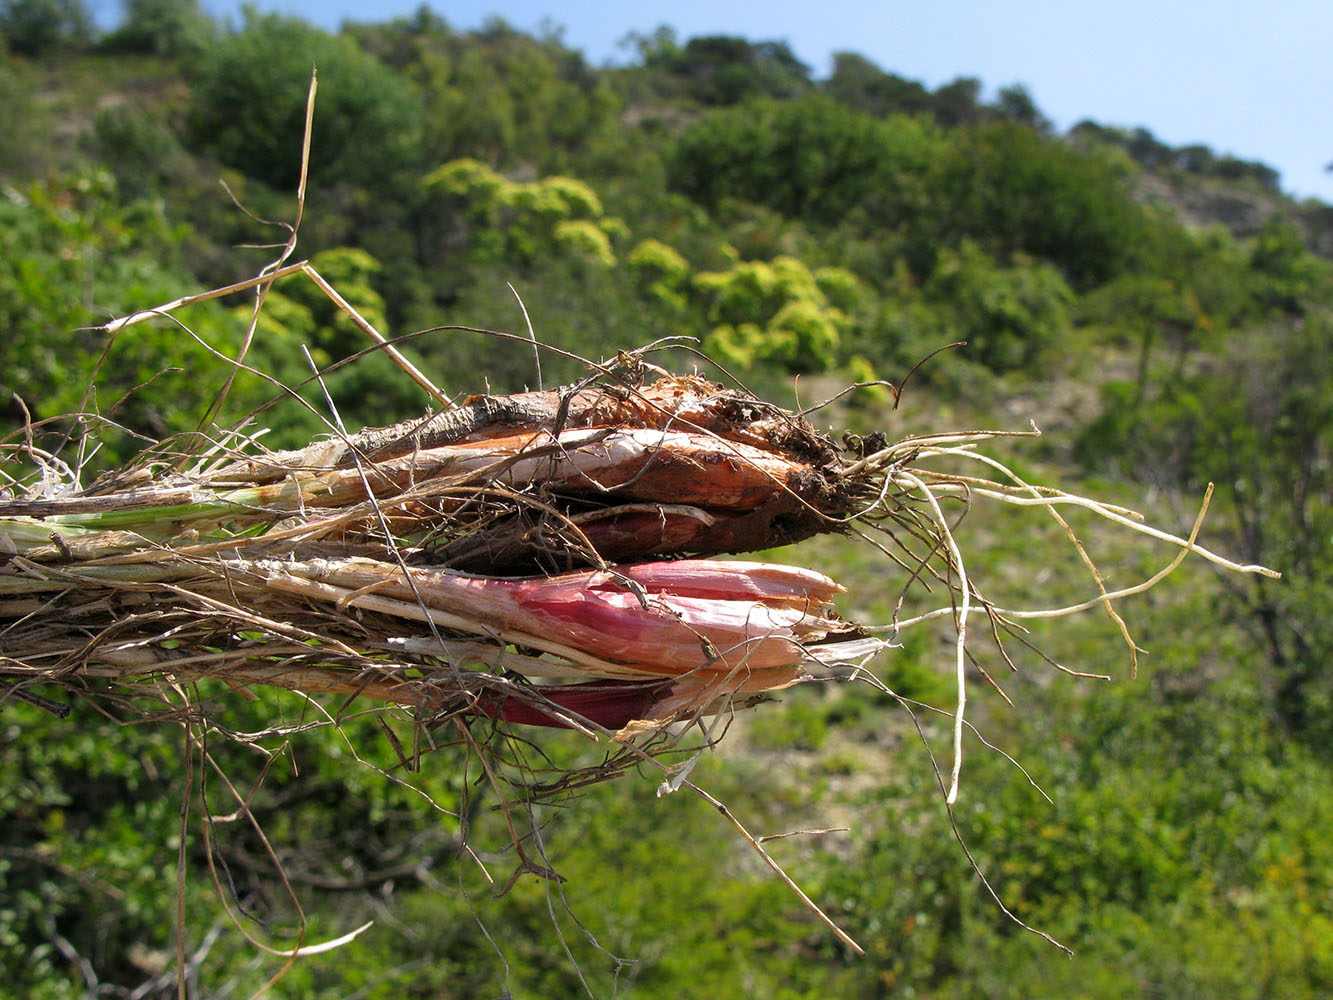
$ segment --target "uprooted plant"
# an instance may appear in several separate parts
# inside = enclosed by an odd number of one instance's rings
[[[1115,607],[1119,600],[1156,584],[1191,552],[1236,573],[1271,573],[1216,556],[1195,542],[1208,500],[1186,537],[1152,528],[1131,511],[1027,481],[977,446],[1014,432],[976,430],[837,443],[805,418],[735,387],[659,368],[649,347],[604,363],[586,361],[587,378],[559,389],[451,399],[406,360],[305,262],[289,264],[295,231],[281,259],[258,277],[107,324],[109,334],[224,293],[257,288],[256,317],[271,284],[300,274],[313,281],[440,405],[421,419],[348,433],[329,400],[329,436],[296,450],[270,451],[249,421],[158,441],[129,463],[92,478],[47,441],[62,441],[82,456],[103,425],[92,413],[17,428],[0,443],[0,703],[21,699],[63,715],[71,710],[59,692],[122,705],[168,706],[159,718],[183,725],[196,748],[211,732],[208,708],[190,685],[282,687],[307,695],[326,724],[337,725],[350,704],[372,701],[391,706],[406,731],[404,765],[447,745],[479,763],[505,815],[637,767],[657,768],[667,791],[688,787],[720,809],[773,870],[801,893],[730,810],[690,780],[691,751],[718,744],[734,711],[762,705],[769,693],[821,678],[875,681],[875,662],[902,630],[944,620],[953,631],[952,764],[940,781],[948,806],[957,799],[962,771],[970,652],[978,627],[1002,652],[1026,620],[1100,609],[1117,624],[1133,662],[1138,648]],[[1090,597],[1074,606],[1042,609],[1002,608],[988,598],[954,533],[957,513],[980,502],[1038,508],[1059,526],[1088,570]],[[845,621],[831,607],[840,585],[819,572],[766,563],[710,559],[793,544],[822,533],[851,534],[881,554],[904,594],[919,586],[934,595],[935,609],[874,624]],[[1165,568],[1135,586],[1111,591],[1061,510],[1078,507],[1176,549]],[[572,728],[605,749],[593,764],[536,776],[514,762],[505,741],[516,726]],[[533,839],[510,823],[519,872],[551,873],[529,855]],[[809,907],[854,950],[856,945],[808,900]],[[325,695],[338,695],[340,708],[322,708]]]
[[[979,619],[1001,648],[1023,619],[1101,608],[1119,624],[1133,658],[1136,648],[1114,602],[1156,583],[1191,551],[1233,571],[1267,572],[1231,563],[1194,542],[1144,525],[1132,512],[1027,482],[975,447],[1001,432],[936,434],[848,449],[815,430],[802,416],[695,376],[672,376],[638,358],[560,390],[474,397],[405,424],[332,435],[297,451],[273,452],[239,432],[163,443],[85,486],[22,429],[5,442],[6,499],[0,502],[0,638],[5,695],[56,707],[44,690],[153,695],[160,683],[211,680],[373,699],[399,706],[430,743],[441,730],[484,757],[498,740],[497,723],[571,728],[622,745],[615,767],[597,763],[580,780],[605,777],[678,748],[689,723],[758,703],[769,693],[816,677],[873,677],[872,660],[900,630],[943,617],[956,633],[953,759],[946,796],[955,801],[962,763],[970,637]],[[1038,506],[1059,523],[1087,566],[1096,594],[1077,606],[1038,610],[997,608],[971,575],[943,505],[952,500]],[[826,532],[857,534],[897,565],[903,580],[939,587],[949,598],[933,612],[874,625],[845,622],[829,606],[840,586],[818,572],[768,564],[701,558],[770,548]],[[1076,505],[1178,548],[1168,567],[1135,587],[1110,592],[1059,508]],[[542,798],[574,784],[569,776],[508,794]],[[961,461],[981,466],[976,476],[938,465]]]

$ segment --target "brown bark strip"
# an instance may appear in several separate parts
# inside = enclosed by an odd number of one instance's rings
[[[556,433],[566,429],[598,427],[629,427],[704,431],[729,440],[778,451],[822,464],[834,457],[833,445],[803,422],[770,403],[718,387],[698,377],[672,377],[642,388],[600,387],[535,391],[503,396],[471,396],[460,407],[386,427],[366,429],[343,440],[327,440],[296,451],[279,452],[230,464],[209,477],[214,484],[268,482],[296,470],[341,468],[351,464],[353,449],[370,463],[462,442],[510,435],[521,430],[546,429]]]

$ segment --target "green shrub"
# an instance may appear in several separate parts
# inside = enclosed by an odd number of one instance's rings
[[[670,156],[669,176],[673,187],[714,211],[727,199],[739,199],[770,207],[785,216],[825,224],[836,224],[855,211],[867,212],[874,219],[895,224],[918,210],[916,190],[931,161],[941,153],[943,139],[934,127],[922,121],[900,117],[884,121],[854,111],[824,97],[810,97],[797,101],[748,103],[738,108],[714,111],[700,119],[682,135]]]
[[[86,48],[92,41],[94,30],[92,15],[83,0],[3,0],[0,4],[0,38],[7,49],[15,54],[28,57],[40,57]]]
[[[999,373],[1029,367],[1070,332],[1074,295],[1055,266],[1019,257],[1009,268],[998,265],[973,244],[966,241],[958,251],[945,251],[925,287],[925,296],[954,319],[951,327],[958,339],[967,340],[966,356]]]
[[[217,41],[218,27],[201,7],[197,0],[125,0],[123,21],[113,33],[102,42],[102,47],[110,51],[142,53],[160,57],[190,59],[197,58]]]
[[[114,171],[120,196],[131,199],[158,193],[171,176],[182,155],[182,149],[176,137],[166,125],[131,105],[116,105],[99,112],[94,121],[94,143],[96,151]]]
[[[189,133],[194,147],[275,188],[294,189],[299,179],[301,145],[312,68],[318,70],[320,87],[314,118],[310,181],[317,186],[344,182],[386,189],[394,177],[416,167],[422,126],[421,99],[411,82],[360,49],[350,37],[330,35],[302,21],[274,15],[263,15],[251,10],[241,30],[224,38],[189,67],[191,78]]]
[[[757,261],[739,262],[728,271],[699,273],[693,280],[694,288],[705,300],[707,320],[714,326],[705,341],[705,351],[727,364],[748,369],[759,363],[775,365],[793,373],[825,371],[837,363],[842,335],[849,324],[848,317],[829,303],[815,277],[803,262],[785,255],[768,262]]]
[[[1018,252],[1047,261],[1059,268],[1076,288],[1085,289],[1108,280],[1129,266],[1145,234],[1143,212],[1127,195],[1122,174],[1104,161],[1087,156],[1016,123],[995,123],[957,131],[933,165],[928,183],[935,244],[952,247],[969,237],[990,252],[1002,257]]]
[[[611,267],[617,262],[607,234],[595,223],[584,219],[567,219],[556,223],[552,235],[557,246],[567,247],[583,257],[605,267]]]
[[[38,73],[23,61],[10,56],[0,44],[0,134],[7,140],[0,144],[0,177],[9,181],[30,180],[40,175],[53,156],[55,144],[52,135],[53,120],[47,103],[39,97]]]

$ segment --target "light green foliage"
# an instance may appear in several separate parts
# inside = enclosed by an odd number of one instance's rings
[[[813,276],[820,293],[825,297],[832,306],[849,315],[857,312],[867,305],[872,296],[868,287],[850,270],[840,267],[820,267],[813,270]]]
[[[534,183],[514,183],[506,185],[501,194],[501,205],[508,208],[521,215],[530,215],[549,224],[573,215],[573,208],[563,195],[560,185],[554,185],[541,182]]]
[[[779,257],[770,262],[756,261],[738,262],[730,271],[700,273],[694,280],[696,287],[710,297],[709,318],[715,322],[761,320],[769,317],[786,303],[796,299],[808,299],[822,296],[813,276],[802,262],[790,257]]]
[[[893,398],[889,389],[882,385],[864,385],[847,398],[848,405],[853,408],[874,407],[881,413],[882,407],[892,404]],[[885,378],[868,359],[861,355],[853,355],[844,366],[847,381],[852,384],[875,382]]]
[[[601,202],[593,191],[584,183],[567,177],[553,176],[537,182],[506,184],[498,193],[498,202],[518,213],[535,216],[547,224],[566,219],[596,219],[604,213]]]
[[[663,243],[640,245],[623,261],[616,245],[631,242],[634,231],[621,217],[607,214],[599,191],[576,179],[559,175],[532,181],[512,181],[473,160],[443,165],[426,177],[426,189],[437,221],[437,239],[464,251],[450,259],[441,277],[456,286],[469,311],[468,324],[502,330],[526,325],[513,295],[519,293],[540,340],[594,360],[663,337],[695,332],[704,322],[687,293],[688,264],[679,252]],[[485,370],[495,386],[527,387],[534,373],[530,349],[520,353],[493,342],[485,349],[477,340],[455,337],[449,347],[451,368],[460,350]],[[553,356],[542,363],[546,379],[569,363]],[[643,298],[651,300],[652,308],[645,310]]]
[[[649,280],[660,281],[672,286],[680,283],[689,273],[689,264],[681,254],[669,245],[655,239],[648,239],[639,243],[627,256],[627,262],[632,269],[645,275]]]
[[[556,244],[574,250],[588,260],[606,267],[611,267],[617,262],[608,236],[597,224],[587,220],[561,220],[554,226],[553,237]]]
[[[710,356],[729,368],[749,369],[755,365],[765,347],[766,338],[764,330],[754,323],[724,324],[712,328],[705,342],[705,347]]]
[[[754,261],[739,263],[727,272],[703,272],[694,277],[694,285],[707,301],[707,317],[714,326],[705,345],[707,350],[725,363],[747,368],[759,363],[776,364],[791,372],[818,372],[835,365],[841,336],[849,323],[847,316],[830,304],[813,273],[798,259],[783,256],[770,262]]]
[[[613,244],[626,241],[631,237],[632,231],[626,222],[618,216],[605,215],[595,221],[597,226]]]
[[[608,267],[615,263],[610,234],[627,231],[621,219],[609,220],[610,233],[601,224],[606,219],[601,201],[590,186],[574,178],[554,176],[531,182],[512,182],[476,160],[465,159],[444,164],[425,177],[426,190],[445,197],[443,212],[455,214],[455,225],[461,224],[459,238],[471,242],[475,260],[493,265],[503,260],[532,267],[542,255],[574,253],[577,257]]]
[[[763,357],[779,360],[790,369],[802,372],[818,371],[830,367],[837,353],[841,327],[846,321],[841,314],[810,298],[793,299],[783,305],[771,319],[767,329],[767,342],[763,349]]]
[[[299,349],[300,344],[313,342],[319,331],[313,312],[308,306],[281,291],[270,291],[264,299],[256,327],[259,332],[261,343],[278,355],[284,349]],[[254,305],[235,306],[232,318],[239,323],[248,323],[254,314]]]
[[[466,158],[447,162],[427,175],[423,181],[429,187],[435,187],[445,194],[462,200],[471,210],[483,212],[498,206],[502,201],[501,193],[507,188],[507,181],[491,168],[475,160]]]
[[[593,190],[585,183],[570,177],[553,176],[544,179],[539,186],[542,193],[558,203],[560,214],[574,218],[597,218],[603,215],[603,207],[601,201]]]
[[[690,270],[689,262],[674,248],[658,240],[650,238],[637,244],[626,257],[626,263],[643,293],[671,314],[682,314],[688,307],[688,301],[685,295],[685,286]]]
[[[352,247],[341,247],[319,252],[311,258],[311,265],[355,311],[383,336],[389,336],[384,300],[373,285],[381,269],[380,263],[366,251]],[[318,363],[323,364],[345,357],[372,344],[369,336],[315,284],[301,276],[296,276],[284,283],[276,294],[284,295],[308,309],[314,321],[313,352]]]

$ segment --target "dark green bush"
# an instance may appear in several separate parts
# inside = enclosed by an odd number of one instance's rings
[[[1143,213],[1127,195],[1122,175],[1106,161],[1086,156],[1019,123],[994,123],[954,133],[944,155],[937,159],[929,184],[936,242],[948,246],[970,237],[997,255],[1021,252],[1057,265],[1076,288],[1083,289],[1105,282],[1127,267],[1144,233]]]
[[[364,51],[349,37],[330,35],[302,21],[250,12],[243,28],[211,48],[191,69],[192,82],[188,131],[194,147],[273,187],[295,189],[299,177],[301,145],[311,73],[317,69],[321,88],[314,121],[311,178],[312,185],[359,184],[385,190],[395,177],[415,168],[422,126],[422,106],[414,84]]]
[[[1,0],[0,5],[0,37],[10,52],[27,57],[41,57],[86,48],[93,40],[94,28],[92,16],[83,0]]]
[[[880,120],[819,96],[793,101],[760,101],[708,114],[683,133],[671,156],[670,178],[674,188],[714,210],[728,197],[762,204],[786,216],[832,225],[858,209],[889,220],[909,208],[919,179],[942,148],[942,138],[929,123],[907,118]]]

